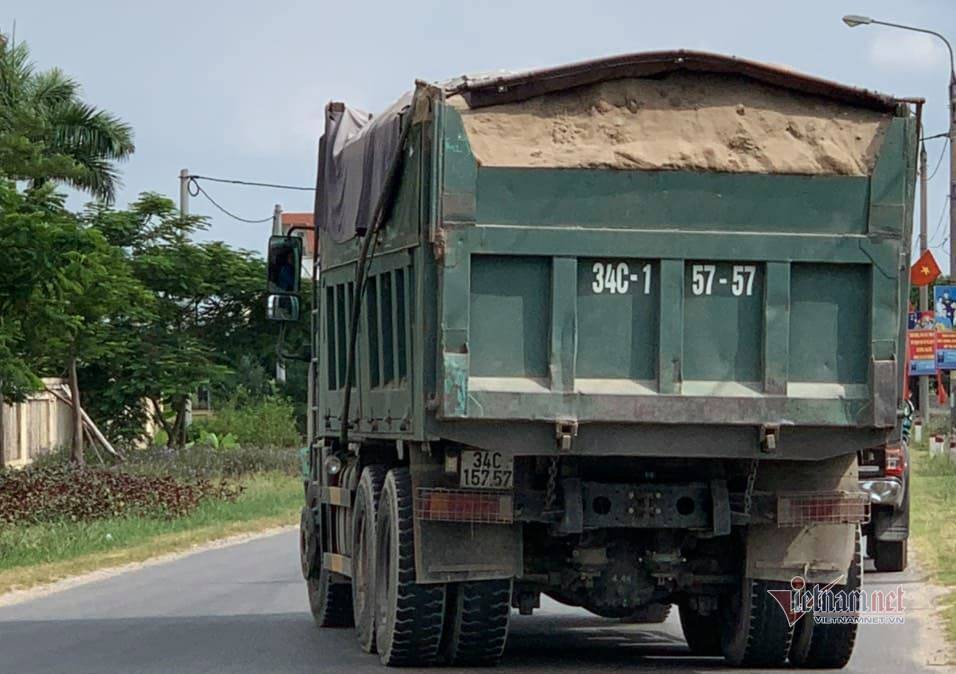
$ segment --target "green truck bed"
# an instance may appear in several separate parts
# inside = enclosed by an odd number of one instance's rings
[[[353,434],[419,440],[442,437],[524,453],[538,452],[564,433],[581,452],[745,456],[770,433],[786,456],[821,457],[882,440],[896,428],[901,389],[917,120],[901,101],[746,62],[685,53],[682,59],[598,63],[586,68],[467,84],[458,89],[475,109],[510,104],[618,77],[661,77],[676,70],[732,76],[886,116],[866,174],[629,169],[594,167],[502,166],[476,159],[462,106],[448,103],[449,91],[425,86],[417,90],[391,210],[374,251],[364,301],[351,412]],[[339,432],[348,352],[346,338],[360,239],[339,243],[323,233],[317,338],[319,344],[317,430],[333,437]]]

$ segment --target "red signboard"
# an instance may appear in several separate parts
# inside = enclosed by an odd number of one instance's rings
[[[935,329],[909,330],[908,335],[908,357],[911,375],[931,375],[936,373],[936,356],[938,333]]]

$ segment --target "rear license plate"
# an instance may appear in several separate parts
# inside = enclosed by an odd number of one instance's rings
[[[477,450],[465,450],[461,452],[460,487],[495,489],[509,489],[513,487],[513,457],[500,452]]]

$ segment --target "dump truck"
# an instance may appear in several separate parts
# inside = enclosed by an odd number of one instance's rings
[[[530,72],[463,77],[437,84],[421,82],[378,116],[332,101],[319,145],[315,228],[270,239],[270,309],[277,320],[296,320],[306,305],[311,328],[308,456],[300,533],[301,565],[314,618],[320,627],[354,626],[360,645],[387,665],[488,665],[502,658],[512,612],[530,614],[544,596],[601,616],[628,620],[676,606],[690,651],[745,666],[842,667],[850,658],[857,627],[852,621],[793,620],[777,599],[812,583],[859,591],[861,580],[860,526],[869,517],[869,495],[860,489],[857,454],[898,443],[919,100],[900,99],[738,58],[687,50],[626,55]],[[313,239],[313,277],[304,289],[278,283],[284,265],[299,266],[302,234]]]

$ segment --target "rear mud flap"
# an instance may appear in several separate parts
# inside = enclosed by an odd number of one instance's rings
[[[781,527],[761,524],[749,526],[746,530],[746,575],[752,579],[772,581],[789,581],[795,576],[802,576],[810,583],[830,583],[845,573],[853,558],[856,524],[811,524],[803,526]],[[811,492],[822,492],[839,490],[854,491],[859,489],[856,455],[848,455],[817,462],[765,461],[758,466],[757,491],[776,493],[792,491]]]
[[[811,583],[830,583],[846,572],[853,557],[855,524],[818,524],[801,527],[778,527],[771,525],[751,526],[747,532],[747,576],[756,580],[779,581],[789,581],[796,576],[801,576]]]
[[[426,521],[415,520],[415,537],[417,582],[424,583],[503,579],[509,579],[520,575],[522,558],[521,526],[517,524],[509,525]]]

